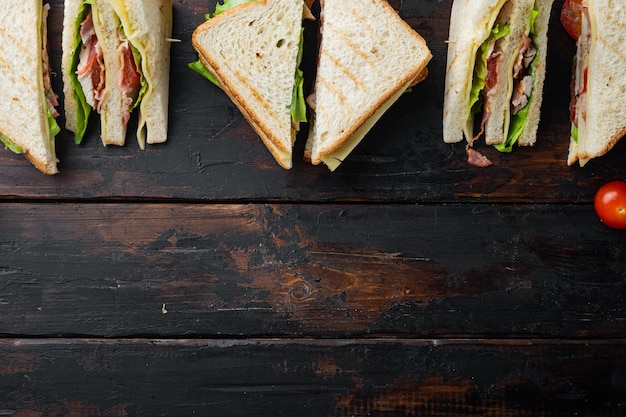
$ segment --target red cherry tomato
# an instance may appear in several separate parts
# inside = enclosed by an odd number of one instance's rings
[[[602,186],[597,192],[594,199],[594,208],[600,219],[603,223],[612,228],[618,229],[622,229],[626,228],[626,182],[618,181],[612,181]]]
[[[582,0],[566,0],[561,11],[560,19],[564,27],[571,37],[577,40],[581,33],[582,29]]]

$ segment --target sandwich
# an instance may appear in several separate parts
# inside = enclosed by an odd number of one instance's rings
[[[443,128],[443,140],[447,143],[456,143],[466,138],[469,164],[486,167],[492,163],[472,148],[473,143],[484,135],[485,143],[502,152],[510,152],[515,144],[522,146],[533,145],[536,141],[546,68],[547,32],[553,0],[454,0],[451,11],[444,99]]]
[[[301,122],[306,121],[306,108],[303,91],[303,75],[299,67],[302,56],[303,33],[302,19],[311,14],[303,0],[283,0],[239,1],[232,0],[216,6],[216,12],[195,30],[192,37],[192,44],[200,59],[192,67],[214,81],[227,94],[259,136],[280,166],[287,169],[292,167],[292,155],[295,139]]]
[[[432,56],[423,38],[407,24],[385,0],[325,0],[320,3],[320,38],[317,71],[312,94],[306,99],[311,111],[310,129],[305,147],[305,159],[316,165],[323,162],[331,171],[335,170],[361,141],[379,119],[398,99],[408,89],[427,77],[427,65]]]
[[[16,153],[23,154],[39,171],[50,175],[58,172],[55,148],[55,136],[61,131],[54,118],[58,116],[57,108],[57,97],[52,90],[47,45],[47,17],[50,6],[38,0],[1,0],[0,5],[0,32],[4,35],[0,44],[0,90],[2,94],[0,101],[0,140],[7,148]]]
[[[626,134],[626,107],[623,103],[626,92],[626,75],[624,63],[626,56],[626,6],[623,2],[607,0],[566,0],[561,13],[561,19],[567,31],[577,42],[577,51],[573,66],[572,89],[570,108],[571,134],[567,161],[568,165],[574,165],[577,161],[581,167],[591,159],[604,155]]]
[[[75,133],[75,142],[80,145],[86,133],[90,116],[93,111],[100,115],[102,145],[124,146],[128,123],[134,110],[138,109],[137,139],[142,150],[147,144],[161,143],[167,141],[170,51],[172,27],[172,0],[65,0],[65,9],[62,40],[62,69],[64,85],[66,128]]]

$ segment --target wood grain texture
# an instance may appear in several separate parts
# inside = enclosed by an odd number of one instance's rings
[[[0,340],[0,407],[5,415],[24,417],[49,416],[180,416],[203,415],[236,417],[251,416],[424,416],[431,417],[480,415],[497,416],[621,416],[626,406],[626,364],[621,341],[600,344],[574,343],[554,345],[533,341],[514,341],[364,340],[290,340],[263,339],[210,341],[198,340],[129,340],[112,342],[107,340],[49,340],[44,343],[28,340]]]
[[[57,139],[61,174],[46,178],[20,156],[0,150],[0,416],[22,417],[189,416],[502,416],[626,416],[626,232],[610,230],[597,221],[591,202],[596,189],[606,181],[626,178],[623,160],[626,142],[584,168],[567,167],[569,79],[574,46],[557,19],[562,0],[555,2],[549,35],[550,45],[543,114],[537,146],[502,155],[478,145],[495,163],[482,170],[466,164],[464,146],[443,144],[441,126],[450,0],[390,0],[401,17],[424,36],[433,53],[429,77],[394,105],[335,173],[295,159],[292,171],[280,168],[236,108],[222,92],[186,67],[197,58],[190,45],[192,31],[214,7],[216,0],[173,0],[175,39],[172,49],[169,142],[140,151],[131,133],[124,148],[101,146],[97,121],[89,130],[83,146],[76,146],[66,130]],[[59,93],[63,0],[51,0],[50,41],[55,90]],[[315,47],[316,23],[306,22],[305,35],[308,48]],[[316,56],[309,54],[303,59],[309,89]],[[296,155],[303,153],[304,132],[296,142]]]
[[[459,335],[466,337],[543,337],[626,337],[626,312],[622,306],[626,283],[626,244],[623,233],[609,233],[585,206],[540,206],[506,207],[491,205],[413,206],[106,204],[104,205],[0,204],[0,275],[0,334],[119,336],[157,335],[172,337],[183,335],[218,336],[302,335],[332,337],[381,334],[427,337]]]

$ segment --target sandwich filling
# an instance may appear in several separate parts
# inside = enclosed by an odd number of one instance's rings
[[[123,30],[120,28],[117,33],[120,40],[120,45],[118,51],[121,65],[120,70],[121,75],[119,84],[118,86],[122,93],[123,99],[123,123],[126,127],[130,119],[130,113],[138,104],[142,95],[146,88],[145,83],[142,83],[142,77],[138,69],[141,58],[139,53],[132,46],[123,34]]]
[[[80,24],[80,30],[81,46],[79,56],[79,62],[76,71],[76,73],[87,103],[98,112],[100,112],[106,84],[105,77],[104,54],[95,31],[92,12],[90,7],[84,20]]]
[[[566,28],[568,33],[577,41],[577,51],[573,65],[573,73],[571,85],[570,115],[571,129],[571,140],[578,144],[580,127],[584,125],[586,118],[586,108],[587,76],[589,61],[589,53],[591,45],[591,26],[586,2],[580,1],[568,1],[564,4],[561,19]]]
[[[534,74],[536,70],[538,53],[536,38],[535,22],[539,12],[535,7],[532,12],[529,24],[529,32],[523,35],[523,42],[514,64],[511,76],[513,80],[513,88],[510,105],[510,120],[508,133],[504,142],[493,146],[501,152],[510,152],[522,133],[528,117],[528,110],[534,84]],[[470,143],[478,139],[484,132],[485,126],[491,115],[491,106],[499,86],[498,74],[500,70],[500,64],[504,55],[498,41],[509,34],[510,28],[506,25],[496,24],[488,37],[479,48],[473,75],[470,97],[468,121],[472,121],[476,115],[482,110],[482,115],[479,133],[472,138]]]
[[[93,22],[93,0],[86,0],[82,4],[76,20],[75,29],[74,51],[72,58],[70,73],[74,95],[77,102],[77,130],[75,134],[75,140],[77,144],[81,143],[87,128],[87,123],[92,110],[100,113],[107,91],[104,53]],[[123,31],[120,27],[117,32],[120,42],[120,46],[117,52],[120,60],[120,82],[117,87],[122,91],[123,125],[127,125],[130,118],[130,113],[140,100],[143,89],[141,81],[142,77],[139,71],[140,56],[124,36]]]

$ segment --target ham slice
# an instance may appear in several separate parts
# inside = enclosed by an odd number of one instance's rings
[[[79,62],[76,73],[86,98],[87,103],[99,113],[105,96],[106,86],[104,54],[95,31],[91,10],[80,25],[80,33],[82,44],[79,54]],[[118,53],[120,60],[120,81],[118,86],[122,92],[123,124],[127,125],[130,119],[130,112],[140,87],[140,77],[132,51],[127,39],[118,31],[120,42]]]
[[[513,76],[514,84],[511,105],[511,113],[514,115],[527,105],[532,91],[534,81],[532,76],[528,74],[530,65],[537,53],[537,50],[529,36],[524,35],[522,47],[517,57],[513,70]]]
[[[99,44],[93,23],[91,10],[79,27],[81,27],[80,33],[82,42],[79,58],[79,63],[76,73],[86,98],[88,104],[98,112],[100,112],[102,99],[104,98],[105,90],[105,76],[104,57],[102,49]]]
[[[496,42],[495,40],[491,42],[488,52],[487,63],[486,67],[487,71],[485,82],[485,88],[483,92],[484,102],[483,110],[479,133],[473,138],[472,142],[480,137],[484,132],[484,128],[491,114],[491,104],[494,95],[497,90],[498,82],[498,74],[501,61],[504,55],[500,50],[495,49]]]
[[[132,51],[127,39],[123,38],[122,33],[118,31],[118,35],[121,41],[118,52],[121,59],[121,62],[119,87],[122,93],[123,122],[126,127],[130,119],[130,112],[140,86],[140,81],[141,77],[138,71]]]
[[[43,27],[42,44],[42,54],[43,72],[44,92],[52,117],[57,118],[60,114],[55,107],[59,106],[58,97],[54,92],[52,88],[51,77],[51,71],[49,63],[49,59],[47,33],[47,19],[50,6],[46,5],[43,9],[42,23]]]
[[[488,158],[478,151],[474,149],[468,145],[466,149],[468,159],[468,163],[473,166],[481,168],[485,168],[491,166],[492,162]]]
[[[570,117],[573,124],[578,127],[578,118],[582,117],[584,121],[586,118],[586,107],[587,75],[589,52],[591,44],[591,30],[587,7],[582,7],[582,29],[580,37],[578,40],[579,47],[577,49],[577,54],[574,66],[574,73],[572,87],[572,93],[570,107]]]

